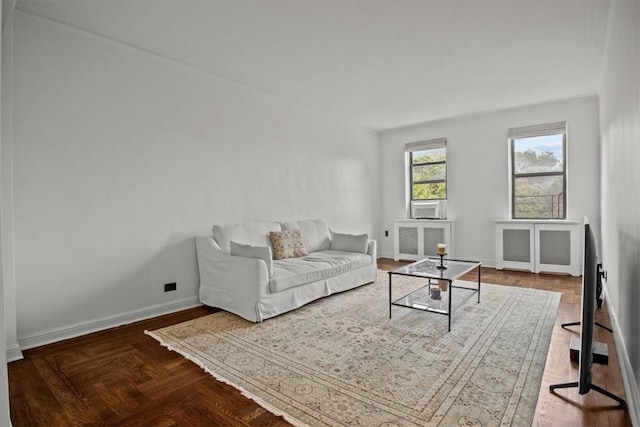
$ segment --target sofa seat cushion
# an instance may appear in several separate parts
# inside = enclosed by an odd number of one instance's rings
[[[303,257],[279,260],[273,261],[273,275],[269,282],[269,287],[271,292],[278,292],[308,283],[329,278],[350,271],[372,264],[371,256],[367,254],[352,253],[340,251],[324,250],[326,251],[315,252]]]

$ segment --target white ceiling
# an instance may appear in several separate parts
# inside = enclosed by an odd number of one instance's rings
[[[415,123],[593,94],[598,90],[609,4],[607,0],[224,0],[18,0],[16,9],[43,17],[148,51],[348,122],[379,130]]]

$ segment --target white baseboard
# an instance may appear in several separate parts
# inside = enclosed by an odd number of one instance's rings
[[[7,346],[6,351],[6,359],[7,363],[23,359],[23,355],[19,344],[14,344],[10,346]]]
[[[621,374],[623,381],[627,406],[633,426],[640,426],[640,395],[626,347],[626,345],[620,327],[616,313],[612,306],[608,305],[608,311],[614,333],[613,336],[620,365]],[[607,287],[603,286],[606,301],[611,301]]]
[[[104,317],[74,324],[51,329],[18,337],[19,345],[18,351],[36,347],[96,332],[131,323],[195,307],[201,305],[197,296],[180,300],[139,309],[124,313]],[[9,362],[9,353],[6,358]]]

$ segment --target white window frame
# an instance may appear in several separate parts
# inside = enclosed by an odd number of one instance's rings
[[[568,141],[567,122],[565,121],[513,128],[509,129],[507,135],[509,155],[509,218],[514,219],[539,220],[548,219],[559,219],[563,220],[567,218],[568,206],[568,196],[567,192],[568,184],[568,161],[567,152]],[[560,216],[548,218],[538,217],[515,217],[515,179],[528,176],[533,177],[558,176],[563,176],[563,189],[562,193],[563,199],[562,206],[563,210]],[[563,139],[563,170],[560,172],[548,172],[517,174],[515,172],[515,140],[520,139],[547,136],[552,135],[562,135]]]
[[[407,187],[409,200],[413,200],[413,185],[412,170],[415,165],[412,164],[412,152],[444,148],[446,153],[446,139],[444,138],[439,138],[437,139],[423,141],[406,144],[405,149],[406,159]],[[446,188],[447,180],[447,165],[446,154],[445,155],[445,162],[436,162],[432,164],[445,163],[445,177],[444,181],[445,187],[445,193],[447,192]],[[418,200],[447,200],[446,194],[444,198],[436,199],[415,199]]]

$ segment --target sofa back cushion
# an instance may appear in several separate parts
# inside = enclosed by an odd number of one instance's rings
[[[230,241],[232,240],[238,243],[254,246],[270,247],[273,250],[269,234],[272,231],[281,231],[281,227],[279,223],[275,222],[265,222],[263,223],[245,223],[225,225],[217,225],[213,226],[213,236],[215,240],[226,253],[230,253]]]
[[[304,246],[309,253],[325,250],[329,250],[331,245],[331,236],[326,222],[322,219],[311,219],[307,220],[284,222],[280,223],[282,230],[291,230],[300,229],[304,242]]]
[[[352,252],[366,254],[367,252],[369,239],[367,234],[358,235],[338,233],[334,232],[332,236],[331,246],[331,250],[335,250],[347,252]]]

